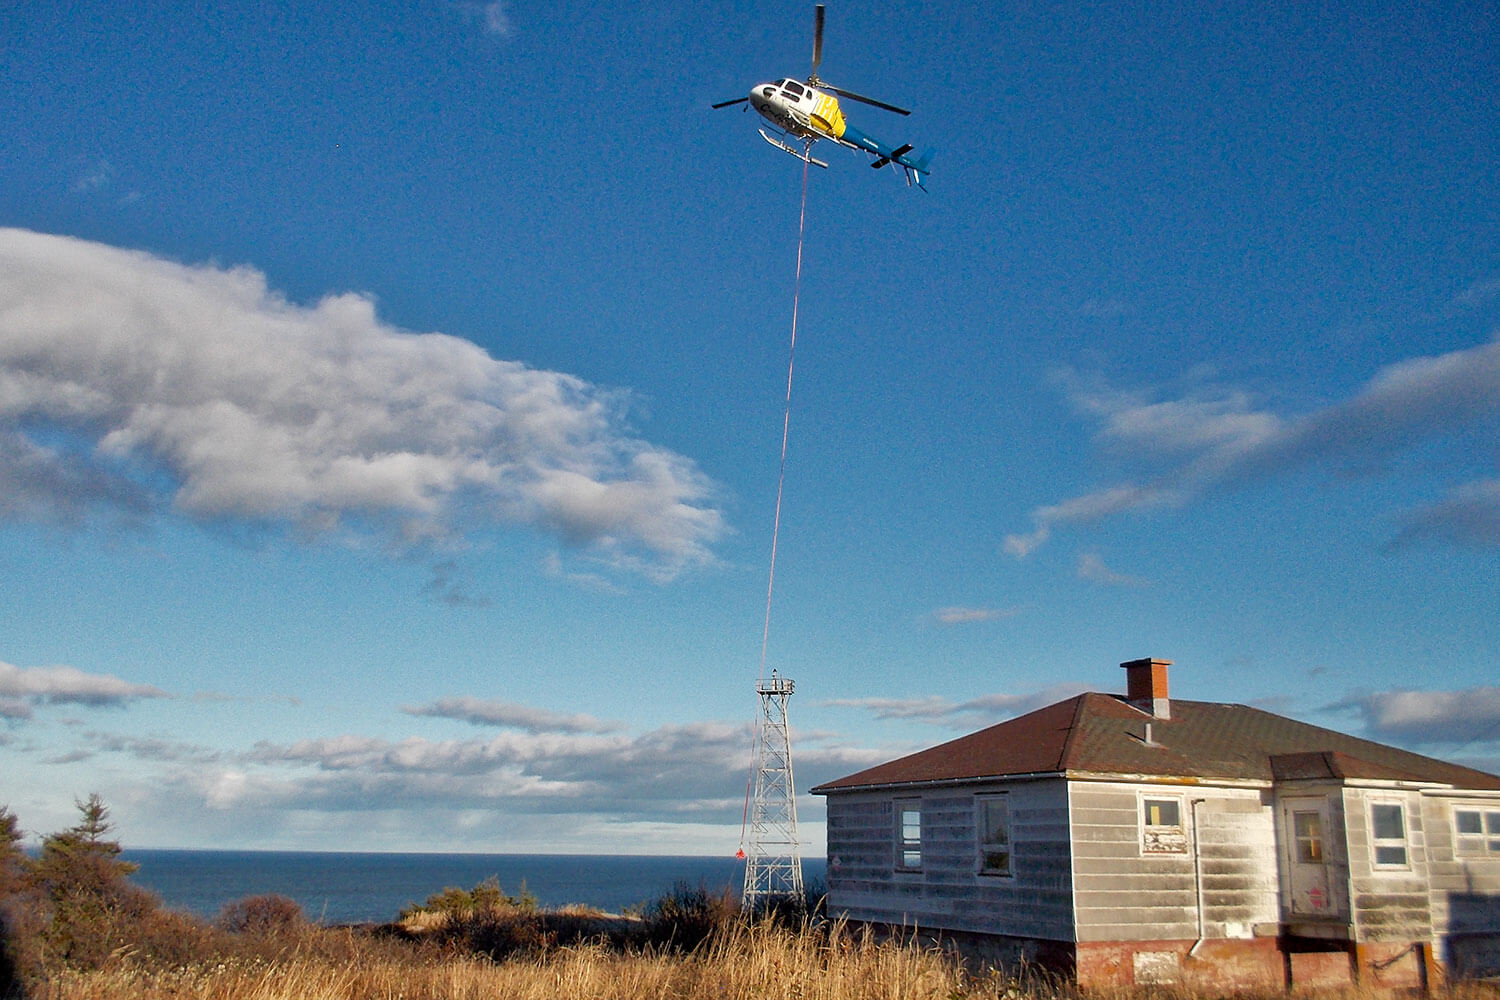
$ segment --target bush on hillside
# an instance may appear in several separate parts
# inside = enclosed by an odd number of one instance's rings
[[[467,891],[457,887],[445,887],[441,892],[430,895],[423,904],[410,904],[401,910],[399,917],[403,921],[431,914],[442,914],[454,919],[480,913],[500,911],[536,912],[538,905],[537,898],[526,889],[524,882],[519,896],[510,896],[501,889],[497,876],[492,876]]]
[[[24,912],[20,896],[29,865],[29,859],[20,845],[23,837],[16,815],[6,807],[0,805],[0,1000],[20,995],[21,967],[28,963],[22,944],[25,939]]]
[[[303,908],[295,901],[280,894],[263,894],[243,898],[226,904],[215,918],[214,926],[229,933],[248,935],[261,938],[277,936],[300,931],[307,924]]]
[[[701,882],[696,888],[685,882],[678,882],[670,893],[648,905],[643,915],[643,933],[647,945],[660,949],[691,951],[727,930],[739,920],[740,910],[737,900],[728,889],[713,893]]]

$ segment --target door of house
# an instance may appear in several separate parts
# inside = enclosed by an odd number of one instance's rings
[[[1329,853],[1333,843],[1328,799],[1323,796],[1283,798],[1281,806],[1281,826],[1282,852],[1287,862],[1291,915],[1295,917],[1323,917],[1339,915],[1342,910],[1342,894]]]

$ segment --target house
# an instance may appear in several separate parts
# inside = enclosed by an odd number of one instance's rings
[[[827,798],[828,908],[858,921],[927,933],[988,962],[1037,962],[1090,985],[1193,980],[1238,988],[1350,984],[1427,987],[1441,975],[1471,976],[1500,972],[1500,777],[1243,706],[1169,698],[1167,659],[1125,662],[1127,694],[1085,693],[950,742],[812,788]]]

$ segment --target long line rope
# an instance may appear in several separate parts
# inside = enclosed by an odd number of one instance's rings
[[[785,475],[796,341],[800,301],[800,285],[802,268],[809,167],[808,161],[804,159],[795,273],[793,305],[781,450],[764,620],[758,679],[758,687],[764,683],[772,605],[776,559]],[[751,767],[748,774],[739,853],[743,857],[752,784],[756,768],[756,761],[760,738],[761,720],[757,713]]]
[[[804,162],[802,193],[794,286],[794,293],[782,441],[767,591],[758,681],[764,680],[771,615],[775,568],[785,473],[797,329],[800,300],[800,282],[802,268],[808,169],[808,164]]]

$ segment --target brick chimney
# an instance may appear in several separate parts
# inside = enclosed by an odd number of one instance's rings
[[[1151,658],[1146,658],[1125,662],[1120,665],[1127,671],[1127,692],[1126,699],[1128,703],[1158,719],[1170,719],[1170,704],[1168,696],[1168,668],[1173,661]]]

